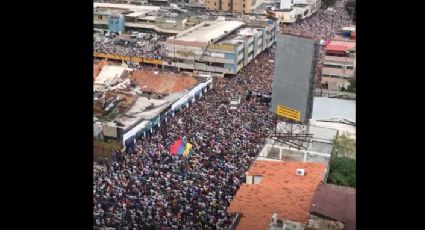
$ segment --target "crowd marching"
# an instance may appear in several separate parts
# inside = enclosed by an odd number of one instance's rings
[[[290,25],[284,25],[281,32],[285,33],[318,39],[331,39],[339,29],[346,26],[350,26],[351,22],[351,17],[343,7],[344,6],[337,6],[331,10],[325,9],[319,9],[315,14],[308,18]]]
[[[106,40],[98,41],[94,41],[94,45],[93,48],[95,52],[105,53],[110,54],[115,54],[124,56],[137,57],[142,57],[156,59],[161,59],[159,60],[165,59],[166,53],[165,46],[163,42],[166,40],[166,36],[160,35],[158,37],[148,38],[143,40],[143,45],[136,39],[131,39],[125,43],[124,40],[120,46],[115,43],[120,40],[119,39],[104,41]]]
[[[245,181],[245,172],[262,146],[266,136],[273,126],[271,116],[266,105],[253,99],[241,102],[238,109],[232,110],[225,102],[236,93],[243,96],[250,90],[266,93],[271,91],[271,79],[273,68],[274,53],[272,49],[261,54],[235,77],[222,79],[211,91],[192,106],[181,111],[165,126],[150,136],[137,141],[136,145],[127,151],[114,153],[114,160],[106,172],[99,172],[95,175],[94,186],[94,214],[96,226],[107,226],[122,229],[148,229],[149,227],[161,229],[224,229],[230,225],[232,218],[225,212],[240,184]],[[193,145],[190,157],[174,156],[169,154],[169,146],[179,138],[185,138]]]
[[[94,177],[94,224],[96,230],[106,226],[118,229],[226,229],[231,225],[233,217],[227,213],[227,208],[240,186],[245,180],[245,173],[262,147],[267,135],[275,125],[272,113],[264,102],[254,97],[247,99],[243,97],[251,91],[255,91],[260,94],[270,93],[274,64],[274,46],[259,55],[235,76],[221,79],[214,84],[214,88],[189,107],[182,110],[152,134],[137,141],[135,145],[125,151],[113,153],[113,160],[106,171],[96,171]],[[332,19],[346,17],[340,14],[332,16],[319,12],[300,24],[285,28],[287,33],[307,33],[320,36],[317,38],[329,38],[337,25],[332,25]],[[189,158],[170,154],[169,147],[180,137],[193,145]],[[244,98],[235,110],[227,102],[236,95]]]
[[[282,33],[295,35],[309,38],[313,39],[317,41],[322,40],[330,40],[335,36],[337,31],[346,26],[350,26],[352,21],[350,16],[344,8],[344,4],[345,3],[341,2],[331,9],[319,9],[315,14],[308,18],[299,22],[289,25],[284,25],[280,28]],[[321,80],[321,72],[323,60],[325,55],[325,51],[322,46],[319,50],[317,61],[317,70],[315,78],[316,82],[316,87],[322,87]]]

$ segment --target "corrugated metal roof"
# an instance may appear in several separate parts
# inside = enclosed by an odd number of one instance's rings
[[[319,188],[314,195],[310,210],[310,213],[314,214],[318,214],[325,217],[343,222],[347,230],[356,230],[356,189],[348,187],[340,186],[329,184],[325,184]]]
[[[331,118],[336,117],[345,118],[350,120],[356,122],[356,102],[352,100],[348,100],[332,98],[322,97],[315,97],[313,101],[313,111],[312,120],[319,120]]]

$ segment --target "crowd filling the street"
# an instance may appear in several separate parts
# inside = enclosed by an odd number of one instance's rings
[[[106,164],[106,170],[96,170],[94,174],[93,202],[94,206],[94,228],[111,227],[120,229],[227,229],[232,223],[234,216],[228,213],[227,209],[241,184],[245,182],[245,174],[264,144],[268,134],[276,125],[267,103],[257,97],[246,97],[255,91],[258,95],[271,93],[274,64],[274,45],[260,54],[236,75],[218,79],[213,88],[190,106],[181,110],[168,120],[166,124],[136,142],[122,151],[114,152],[112,163]],[[333,37],[336,30],[350,23],[350,18],[343,9],[336,8],[332,14],[324,10],[320,10],[304,21],[281,28],[283,33],[298,35],[318,39],[329,39]],[[93,51],[128,56],[140,56],[161,59],[164,55],[165,50],[156,47],[156,43],[147,43],[147,49],[141,48],[135,40],[119,47],[112,42],[95,42]],[[170,146],[180,137],[193,145],[188,157],[170,154]],[[236,109],[232,108],[228,101],[236,96],[242,98]],[[322,48],[317,63],[319,68],[324,55]],[[152,69],[153,67],[141,65],[132,67],[139,69]],[[315,81],[320,83],[319,72]],[[164,41],[164,37],[158,37],[157,41]]]
[[[267,134],[273,128],[272,115],[265,104],[254,97],[247,100],[242,100],[238,108],[233,111],[225,101],[236,94],[244,97],[251,89],[265,94],[271,91],[271,80],[273,65],[274,51],[271,49],[261,54],[235,77],[222,79],[210,92],[192,105],[176,114],[167,125],[141,140],[137,141],[135,145],[124,152],[116,152],[111,166],[104,172],[97,172],[94,181],[94,214],[96,226],[107,226],[125,229],[124,227],[142,229],[155,226],[167,229],[224,229],[230,225],[232,218],[226,211],[229,204],[239,187],[245,180],[245,173],[263,145]],[[190,157],[174,156],[169,153],[169,146],[180,137],[193,144]]]
[[[100,53],[113,54],[132,57],[141,57],[161,60],[165,59],[166,53],[164,42],[166,40],[166,36],[162,35],[152,34],[146,34],[145,36],[137,38],[133,37],[134,38],[129,37],[121,38],[118,36],[111,35],[110,38],[98,35],[94,42],[94,51]]]
[[[330,10],[328,9],[320,9],[310,17],[304,20],[288,25],[281,25],[281,33],[288,34],[313,39],[317,41],[324,40],[329,40],[333,38],[340,29],[346,26],[350,26],[352,22],[351,16],[347,12],[343,7],[340,3]],[[322,64],[324,60],[325,54],[325,50],[322,45],[319,50],[317,61],[317,69],[315,79],[316,87],[324,87],[321,83],[321,74]]]

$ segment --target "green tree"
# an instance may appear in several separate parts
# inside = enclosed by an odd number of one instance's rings
[[[356,158],[356,140],[345,135],[346,134],[341,134],[343,135],[340,135],[334,140],[335,156],[340,157],[346,157],[354,159]]]
[[[335,157],[331,159],[330,164],[330,169],[328,179],[328,183],[334,184],[336,185],[352,187],[356,187],[356,160],[344,157]]]

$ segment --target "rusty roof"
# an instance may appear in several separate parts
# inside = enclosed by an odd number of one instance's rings
[[[325,171],[326,165],[322,163],[310,162],[280,162],[264,161],[256,160],[248,172],[249,175],[262,175],[263,178],[259,184],[242,184],[234,199],[231,203],[228,209],[228,213],[242,213],[241,219],[237,227],[240,230],[248,230],[267,229],[273,213],[277,213],[280,218],[306,224],[309,216],[309,210],[314,193],[317,187],[321,183]],[[300,168],[304,169],[306,173],[304,177],[296,175],[296,170]]]
[[[313,214],[319,215],[334,220],[341,221],[345,225],[347,230],[356,230],[356,190],[355,188],[340,186],[329,184],[324,184],[317,190],[314,196],[310,211]]]
[[[163,72],[148,70],[139,70],[132,73],[132,79],[136,82],[142,91],[156,93],[166,94],[180,92],[187,90],[193,87],[197,82],[196,78],[189,76],[185,76],[172,73]],[[157,72],[157,74],[154,73]]]

